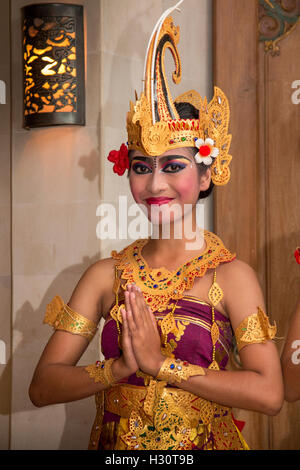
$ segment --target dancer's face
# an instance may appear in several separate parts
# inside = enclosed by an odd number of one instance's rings
[[[211,173],[210,169],[201,174],[193,157],[190,152],[189,148],[178,148],[173,150],[169,150],[160,156],[154,157],[145,155],[139,151],[134,151],[131,156],[130,161],[130,169],[129,178],[131,191],[136,203],[143,205],[146,208],[148,219],[154,223],[163,223],[175,221],[182,217],[184,213],[196,204],[199,198],[200,191],[205,191],[209,188],[211,177]]]

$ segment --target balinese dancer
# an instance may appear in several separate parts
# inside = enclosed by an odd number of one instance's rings
[[[100,260],[84,272],[67,305],[58,295],[48,306],[45,321],[53,325],[55,331],[44,351],[33,378],[30,390],[31,399],[38,406],[81,399],[96,394],[97,415],[91,434],[90,449],[180,450],[249,449],[232,414],[232,407],[256,411],[270,415],[276,415],[282,406],[283,388],[279,356],[273,340],[276,330],[269,322],[261,289],[254,271],[226,248],[218,236],[197,227],[197,202],[211,191],[213,187],[227,184],[230,178],[229,104],[225,94],[216,86],[210,103],[194,91],[188,91],[173,101],[167,81],[164,64],[166,49],[171,50],[175,63],[174,82],[179,83],[181,76],[181,65],[178,50],[179,30],[170,15],[177,5],[162,15],[151,36],[146,56],[144,90],[135,104],[131,103],[127,119],[128,142],[109,155],[114,171],[121,175],[127,172],[134,200],[143,207],[148,218],[158,230],[156,236],[137,240],[119,252],[112,252],[111,258]],[[101,341],[104,359],[85,367],[76,365],[94,335],[101,317],[105,318]],[[242,365],[240,370],[226,370],[234,333]],[[168,222],[170,230],[168,238],[164,236],[163,229]],[[188,228],[178,236],[178,228]]]

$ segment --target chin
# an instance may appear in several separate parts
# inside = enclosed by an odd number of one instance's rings
[[[147,213],[148,219],[153,225],[157,225],[166,226],[183,221],[183,216],[184,211],[181,205],[177,204],[165,204],[160,206],[156,205],[153,205],[147,208]]]

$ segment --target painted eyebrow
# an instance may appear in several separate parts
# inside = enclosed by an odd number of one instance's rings
[[[189,161],[190,162],[192,161],[187,157],[180,155],[169,155],[171,156],[166,156],[161,158],[160,161],[161,162],[163,163],[174,159],[184,159]],[[141,156],[137,156],[132,159],[132,163],[134,160],[138,160],[151,163],[150,162],[154,159],[153,158]]]

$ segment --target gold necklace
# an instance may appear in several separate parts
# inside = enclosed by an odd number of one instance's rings
[[[134,283],[139,286],[143,293],[146,302],[151,308],[154,313],[159,309],[165,309],[171,300],[177,300],[183,297],[185,291],[192,288],[196,277],[202,277],[208,269],[216,268],[220,263],[232,261],[236,256],[226,249],[220,238],[211,232],[204,230],[204,237],[206,244],[206,250],[200,255],[195,257],[182,265],[177,269],[170,271],[164,267],[158,268],[150,268],[141,253],[143,248],[147,243],[149,239],[138,240],[133,243],[124,249],[119,253],[112,251],[112,257],[117,260],[116,266],[116,270],[121,271],[121,278],[127,281],[122,287],[125,291],[127,284]]]

